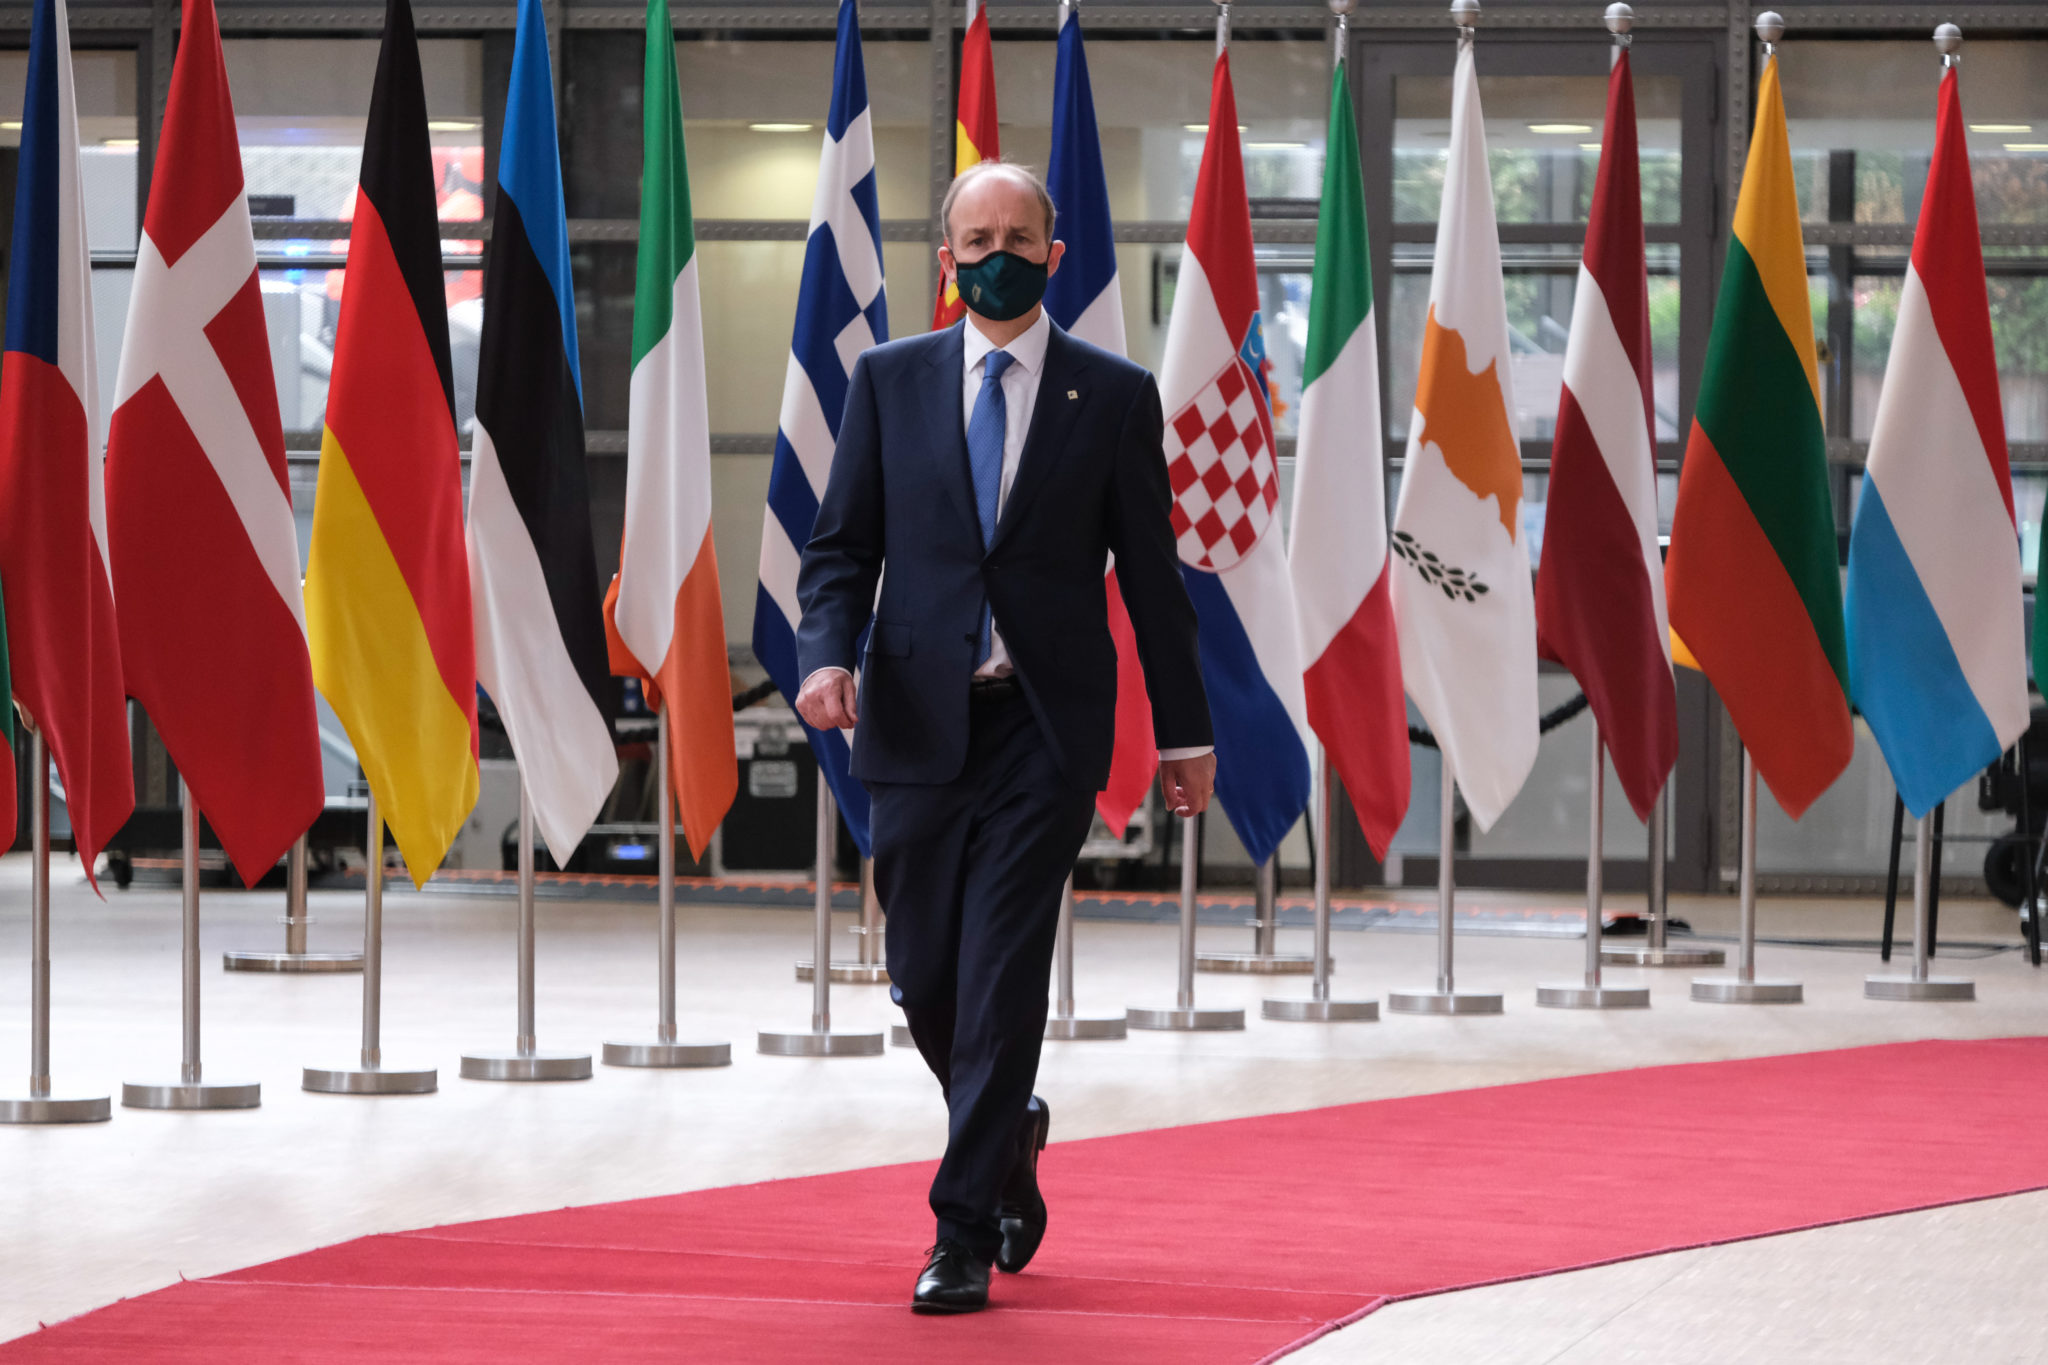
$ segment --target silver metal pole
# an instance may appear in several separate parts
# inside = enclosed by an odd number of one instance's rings
[[[1454,994],[1454,911],[1455,894],[1454,871],[1455,843],[1454,812],[1455,780],[1446,755],[1443,765],[1440,784],[1439,879],[1439,931],[1437,993],[1446,996]]]
[[[1597,723],[1592,728],[1590,771],[1589,826],[1589,847],[1586,896],[1587,902],[1585,986],[1596,991],[1601,987],[1601,945],[1604,881],[1604,751],[1602,738]]]
[[[676,1007],[676,931],[674,855],[676,831],[670,761],[672,742],[670,712],[665,704],[658,713],[655,765],[657,773],[657,820],[659,844],[657,852],[658,946],[658,1012],[657,1041],[673,1045],[678,1037]]]
[[[1276,908],[1277,852],[1259,865],[1256,872],[1254,954],[1261,957],[1272,957],[1277,947],[1277,913]]]
[[[823,1035],[830,1032],[830,1004],[829,999],[831,948],[832,869],[836,828],[836,808],[829,786],[820,770],[817,783],[814,910],[813,991],[812,1031]]]
[[[366,833],[365,902],[361,1064],[366,1070],[381,1066],[381,963],[384,827],[375,792],[373,787],[368,794],[366,810]]]
[[[878,968],[882,963],[883,918],[875,885],[873,859],[864,856],[860,861],[861,871],[861,922],[858,933],[859,941],[857,958],[859,965]]]
[[[1199,817],[1189,817],[1184,824],[1179,912],[1180,929],[1176,1007],[1184,1012],[1194,1007],[1195,979],[1195,942],[1197,927],[1197,892],[1202,824]]]
[[[1660,790],[1654,802],[1648,834],[1648,900],[1649,904],[1648,947],[1659,954],[1667,948],[1668,922],[1666,828],[1668,813],[1668,780],[1666,787]]]
[[[1063,888],[1056,929],[1055,954],[1056,980],[1056,1014],[1061,1017],[1072,1017],[1075,1009],[1073,928],[1074,900],[1073,878],[1070,874]]]
[[[288,858],[286,913],[286,954],[303,955],[307,950],[308,906],[308,837],[303,834],[293,842]]]
[[[523,1056],[531,1056],[536,1052],[535,986],[536,913],[535,908],[535,853],[533,843],[533,814],[530,795],[522,773],[520,784],[520,805],[518,821],[517,882],[518,925],[517,930],[517,1015],[516,1050]]]
[[[1692,945],[1672,947],[1668,939],[1667,844],[1669,820],[1669,783],[1655,798],[1648,825],[1648,922],[1644,943],[1624,946],[1613,940],[1602,942],[1601,957],[1604,964],[1659,968],[1710,966],[1725,963],[1725,954],[1721,949]]]
[[[1975,999],[1974,981],[1963,978],[1931,976],[1934,878],[1939,874],[1929,814],[1916,819],[1914,903],[1914,946],[1911,970],[1907,976],[1873,975],[1866,978],[1866,998],[1897,1001],[1967,1001]]]
[[[1696,1001],[1719,1003],[1800,1003],[1803,999],[1803,987],[1799,982],[1786,980],[1759,980],[1756,976],[1756,894],[1755,875],[1757,832],[1757,775],[1753,757],[1745,745],[1742,754],[1742,798],[1738,884],[1739,908],[1738,971],[1733,978],[1694,978],[1690,996]]]
[[[1313,957],[1312,1000],[1326,1003],[1330,997],[1331,952],[1330,924],[1330,880],[1332,816],[1332,770],[1326,750],[1320,757],[1316,798],[1312,818],[1313,837],[1315,842]],[[1340,54],[1344,21],[1339,17]]]
[[[364,957],[356,951],[316,952],[308,950],[308,932],[312,922],[308,909],[309,852],[307,835],[301,835],[293,844],[288,855],[285,914],[285,946],[283,951],[227,950],[222,957],[224,970],[289,973],[326,973],[362,970]]]

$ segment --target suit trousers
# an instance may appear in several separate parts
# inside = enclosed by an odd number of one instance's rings
[[[1025,696],[1015,692],[971,702],[968,756],[957,779],[936,785],[869,783],[876,887],[887,921],[886,953],[894,1000],[904,1009],[911,1036],[942,1089],[949,1111],[949,1141],[929,1194],[939,1237],[953,1239],[987,1262],[1000,1248],[999,1204],[1033,1088],[1048,1010],[1049,977],[1062,890],[1091,824],[1095,794],[1065,782]]]

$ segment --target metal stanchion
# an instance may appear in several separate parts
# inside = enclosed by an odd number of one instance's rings
[[[357,1067],[303,1068],[302,1087],[312,1092],[346,1094],[426,1094],[437,1089],[436,1068],[386,1068],[381,1056],[381,962],[384,828],[374,788],[367,801],[366,866],[362,1043]]]
[[[1497,993],[1458,992],[1455,987],[1454,966],[1454,932],[1455,780],[1447,756],[1441,767],[1439,854],[1439,964],[1436,989],[1389,992],[1388,1006],[1395,1013],[1443,1015],[1498,1014],[1504,1011],[1503,997]]]
[[[536,1045],[535,998],[535,950],[536,922],[534,881],[533,814],[530,795],[521,774],[518,831],[517,1034],[513,1051],[464,1054],[460,1064],[460,1075],[466,1079],[513,1081],[556,1081],[589,1079],[592,1074],[592,1061],[588,1053],[541,1052]]]
[[[678,1042],[676,1003],[676,925],[674,885],[675,816],[670,770],[670,716],[666,705],[659,710],[654,765],[658,781],[657,818],[659,844],[657,854],[658,926],[658,1018],[656,1039],[651,1042],[605,1042],[602,1055],[607,1065],[653,1068],[720,1067],[731,1064],[731,1044],[721,1041]]]
[[[1127,1019],[1123,1017],[1080,1017],[1075,1012],[1074,963],[1074,897],[1073,880],[1070,874],[1063,890],[1057,923],[1055,947],[1055,1006],[1046,1024],[1045,1037],[1050,1040],[1120,1040],[1127,1037]]]
[[[1592,728],[1589,813],[1590,830],[1587,875],[1586,958],[1584,983],[1580,985],[1539,985],[1536,1003],[1542,1007],[1585,1009],[1647,1008],[1651,1002],[1648,988],[1603,985],[1601,944],[1604,879],[1604,748],[1597,721]]]
[[[1245,1018],[1243,1009],[1202,1009],[1195,1006],[1197,888],[1200,852],[1200,825],[1197,817],[1187,817],[1182,824],[1182,874],[1180,908],[1179,971],[1176,1007],[1130,1008],[1126,1015],[1127,1027],[1146,1030],[1183,1031],[1219,1031],[1244,1029]]]
[[[200,1056],[200,964],[199,812],[190,790],[181,780],[182,836],[182,1063],[178,1082],[124,1083],[122,1097],[124,1107],[151,1109],[202,1110],[257,1107],[260,1103],[260,1083],[205,1081]]]
[[[1221,952],[1199,953],[1196,967],[1202,971],[1260,974],[1308,974],[1314,969],[1314,957],[1303,954],[1282,954],[1277,951],[1277,907],[1278,851],[1258,866],[1255,893],[1255,915],[1249,926],[1254,930],[1254,948],[1250,953]]]
[[[857,957],[853,960],[832,958],[829,969],[832,981],[845,984],[888,985],[890,980],[880,950],[884,932],[883,919],[874,886],[872,858],[862,858],[861,863],[861,921],[849,931],[858,938]],[[795,971],[797,981],[811,981],[814,969],[812,960],[797,961]]]
[[[1745,746],[1742,752],[1742,796],[1739,881],[1740,920],[1737,976],[1693,979],[1690,997],[1696,1001],[1716,1003],[1801,1003],[1804,989],[1798,981],[1756,979],[1756,892],[1755,887],[1757,780],[1753,757]]]
[[[1938,873],[1929,816],[1922,815],[1916,822],[1914,905],[1915,910],[1913,960],[1909,976],[1873,975],[1866,978],[1865,995],[1870,999],[1894,1001],[1962,1001],[1975,999],[1974,982],[1968,979],[1930,976],[1929,963],[1932,950],[1932,890]]]
[[[1262,1002],[1262,1018],[1273,1020],[1313,1022],[1374,1021],[1380,1016],[1377,1000],[1331,1000],[1329,981],[1332,965],[1330,947],[1330,877],[1333,773],[1326,751],[1320,755],[1318,779],[1312,814],[1315,866],[1315,886],[1312,996],[1309,1000],[1268,998]],[[1344,18],[1340,12],[1339,21],[1341,33]]]
[[[1693,946],[1672,946],[1668,941],[1667,857],[1668,783],[1655,800],[1648,831],[1648,922],[1644,947],[1603,945],[1601,957],[1605,964],[1644,967],[1683,967],[1716,966],[1725,964],[1725,953],[1719,949]]]
[[[312,952],[307,949],[308,927],[312,922],[308,912],[308,838],[302,834],[293,844],[288,857],[284,952],[232,950],[223,953],[223,969],[233,971],[302,973],[352,972],[365,969],[365,955],[356,951]]]
[[[761,1054],[787,1056],[878,1056],[884,1049],[884,1035],[879,1032],[831,1032],[829,994],[834,972],[829,965],[825,973],[812,972],[813,1014],[811,1030],[801,1032],[759,1031],[756,1048]],[[814,951],[812,961],[831,963],[832,872],[837,822],[833,798],[821,767],[817,776],[817,806]]]
[[[49,763],[45,738],[40,730],[30,729],[32,887],[31,898],[30,1069],[28,1095],[22,1098],[0,1098],[0,1124],[41,1124],[107,1121],[112,1114],[109,1096],[55,1096],[52,1092],[50,1053],[49,838]]]

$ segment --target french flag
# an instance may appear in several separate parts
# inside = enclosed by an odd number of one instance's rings
[[[1079,14],[1071,3],[1061,4],[1047,182],[1058,212],[1056,236],[1066,244],[1060,270],[1049,279],[1044,302],[1052,321],[1072,335],[1122,356],[1127,352],[1111,212]],[[1112,565],[1105,578],[1108,618],[1118,662],[1115,738],[1109,779],[1096,801],[1098,813],[1119,838],[1148,792],[1157,763],[1149,701],[1131,622]]]
[[[1306,808],[1310,786],[1303,670],[1288,563],[1277,511],[1279,492],[1250,218],[1227,47],[1218,44],[1208,128],[1177,285],[1160,381],[1169,478],[1175,497],[1172,519],[1187,588],[1198,613],[1203,671],[1216,737],[1216,793],[1253,862],[1264,863]]]
[[[1952,67],[1941,80],[1935,147],[1879,404],[1851,540],[1845,602],[1850,688],[1892,770],[1899,794],[1917,819],[1998,756],[2029,722],[2019,550],[1978,226],[1956,72]]]

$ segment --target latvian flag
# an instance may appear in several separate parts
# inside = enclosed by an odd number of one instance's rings
[[[64,0],[37,0],[32,20],[9,270],[5,361],[0,366],[0,586],[4,586],[6,643],[0,645],[0,690],[11,663],[14,698],[44,735],[63,783],[70,822],[88,878],[100,850],[133,810],[133,789],[119,635],[107,573],[106,523],[89,259],[84,219],[73,77]],[[11,839],[15,826],[12,711],[0,695],[0,838]]]
[[[2029,720],[2019,552],[1979,232],[1956,69],[1942,77],[1935,147],[1893,339],[1850,545],[1846,598],[1848,660],[1852,696],[1870,724],[1909,812],[1920,818],[1993,760],[2025,730]]]
[[[541,0],[520,0],[490,245],[486,260],[468,527],[478,677],[505,726],[542,835],[559,863],[570,858],[612,789],[619,769],[609,721],[609,674],[588,498],[579,358],[549,56]]]
[[[110,426],[106,481],[110,567],[127,691],[146,708],[185,784],[246,883],[253,885],[313,823],[324,806],[324,787],[305,625],[296,530],[234,116],[212,0],[187,0],[138,256]]]
[[[1277,509],[1279,492],[1253,246],[1228,51],[1223,49],[1215,62],[1209,124],[1168,331],[1161,381],[1168,474],[1175,497],[1172,519],[1187,588],[1198,613],[1203,671],[1216,737],[1216,793],[1254,863],[1267,860],[1305,809],[1310,789],[1306,712],[1294,601]]]

